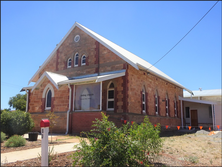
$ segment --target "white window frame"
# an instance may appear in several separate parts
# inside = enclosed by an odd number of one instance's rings
[[[51,105],[52,103],[52,99],[54,96],[54,91],[53,87],[49,82],[46,87],[44,89],[42,96],[42,98],[45,98],[45,110],[49,110],[52,108],[50,107],[46,107],[47,101],[47,95],[49,90],[51,90]]]
[[[169,107],[168,94],[166,94],[166,112],[167,110],[166,115],[169,116]]]
[[[81,58],[81,66],[86,65],[86,56],[84,54]],[[83,57],[85,61],[85,63],[83,63]]]
[[[145,115],[146,107],[146,100],[145,93],[145,89],[143,87],[142,94],[142,105],[144,105],[144,111],[143,109],[142,107],[142,111]],[[143,99],[143,97],[144,97],[144,98]]]
[[[70,57],[67,62],[67,68],[71,68],[72,64],[72,59]],[[71,64],[69,66],[69,63],[71,60]]]
[[[115,104],[115,87],[113,88],[109,88],[110,86],[113,82],[110,82],[108,85],[107,90],[107,110],[112,111],[114,110]],[[108,98],[109,96],[109,91],[112,90],[114,91],[114,97],[111,99]],[[108,103],[109,101],[113,101],[114,106],[112,107],[114,108],[108,108]]]
[[[47,107],[48,94],[50,90],[51,92],[51,104],[52,102],[52,93],[51,89],[48,89],[46,94],[45,103],[45,110],[50,110],[51,109],[51,105],[50,103],[50,107]]]
[[[155,99],[155,106],[157,109],[157,111],[155,111],[157,116],[158,114],[159,109],[158,104],[158,94],[156,90]]]
[[[74,57],[74,67],[77,67],[78,65],[79,58],[79,54],[77,52]],[[76,65],[76,58],[78,54],[78,60]]]

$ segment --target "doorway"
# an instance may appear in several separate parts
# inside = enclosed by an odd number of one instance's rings
[[[191,110],[191,126],[194,127],[198,127],[198,119],[197,110]]]

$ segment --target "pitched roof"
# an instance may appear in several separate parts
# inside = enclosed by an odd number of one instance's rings
[[[191,97],[195,97],[208,96],[221,96],[222,94],[222,90],[220,89],[215,89],[211,90],[200,90],[202,91],[198,90],[193,91],[193,96]],[[188,92],[184,91],[183,94],[184,97],[190,97],[190,94]]]
[[[96,40],[109,49],[125,61],[131,65],[138,70],[141,69],[143,69],[158,76],[159,77],[172,83],[186,90],[191,93],[193,92],[191,91],[180,84],[158,69],[146,61],[132,53],[114,43],[105,38],[89,29],[80,24],[76,22],[75,23],[63,38],[53,51],[34,75],[30,80],[28,84],[30,84],[30,82],[37,81],[37,75],[49,61],[53,56],[56,51],[61,45],[75,27],[77,27]]]

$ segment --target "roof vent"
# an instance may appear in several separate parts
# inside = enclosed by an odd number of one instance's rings
[[[199,88],[200,91],[202,91],[202,88]]]

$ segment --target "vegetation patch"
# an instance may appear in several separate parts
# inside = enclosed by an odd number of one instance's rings
[[[16,147],[25,146],[26,142],[26,141],[23,137],[18,135],[15,135],[11,137],[6,141],[5,146],[8,147]]]

